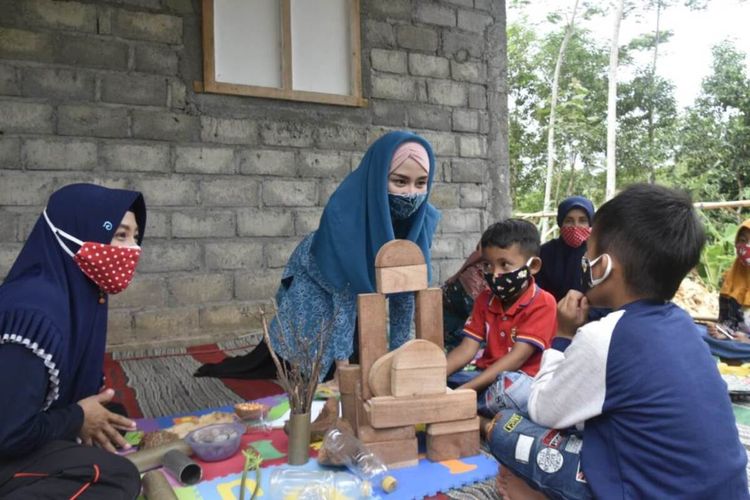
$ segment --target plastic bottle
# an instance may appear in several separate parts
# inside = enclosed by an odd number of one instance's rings
[[[353,473],[362,479],[378,485],[387,493],[394,491],[397,485],[396,479],[388,473],[388,468],[371,450],[352,434],[343,432],[334,427],[325,434],[323,442],[323,447],[333,461],[337,463],[343,463]]]
[[[291,467],[274,469],[270,477],[270,500],[330,500],[338,498],[356,500],[364,500],[372,498],[372,487],[369,481],[364,481],[349,472],[336,472],[325,470],[313,470]]]

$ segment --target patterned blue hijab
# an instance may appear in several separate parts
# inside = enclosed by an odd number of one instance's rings
[[[411,240],[421,248],[430,273],[430,249],[433,235],[439,219],[439,211],[425,201],[412,216],[395,224],[391,219],[388,198],[388,179],[390,164],[395,151],[403,142],[416,142],[422,145],[428,153],[430,162],[428,181],[428,194],[431,190],[436,166],[433,153],[428,142],[418,135],[403,131],[394,131],[384,135],[371,145],[358,167],[345,178],[330,198],[323,213],[311,247],[311,253],[326,280],[337,289],[348,288],[354,294],[373,292],[375,288],[374,265],[375,256],[383,244],[396,238]]]
[[[44,408],[64,406],[97,393],[102,383],[102,370],[107,328],[107,303],[99,304],[99,289],[78,267],[71,257],[61,247],[44,218],[40,215],[20,253],[0,289],[0,343],[20,343],[32,349],[45,363],[50,380],[49,392],[46,396]],[[143,237],[146,219],[146,207],[142,196],[139,192],[105,188],[89,184],[73,184],[56,191],[49,199],[46,210],[51,222],[58,228],[84,241],[110,243],[126,211],[131,210],[135,213],[139,229],[139,245]],[[75,254],[78,249],[74,243],[63,240]]]

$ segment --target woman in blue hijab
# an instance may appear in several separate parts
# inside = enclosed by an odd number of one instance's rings
[[[542,245],[540,249],[540,257],[542,261],[542,269],[536,276],[537,284],[542,288],[552,294],[557,301],[561,300],[570,289],[582,291],[581,279],[582,273],[581,260],[586,251],[586,242],[591,232],[591,224],[594,214],[594,206],[592,202],[583,196],[572,196],[564,200],[559,204],[557,214],[557,223],[560,229],[560,237],[549,241]]]
[[[346,177],[331,196],[323,212],[318,230],[305,237],[292,254],[283,272],[276,298],[279,313],[270,326],[270,335],[276,351],[287,360],[295,359],[297,346],[281,346],[279,339],[292,339],[291,328],[301,330],[306,338],[315,338],[321,326],[331,326],[332,340],[324,351],[321,374],[325,374],[333,364],[344,365],[355,352],[356,308],[356,294],[375,292],[375,255],[384,244],[394,239],[407,239],[417,244],[423,252],[429,270],[432,238],[439,219],[439,212],[427,200],[435,172],[435,160],[429,143],[420,136],[405,131],[393,131],[382,136],[371,145],[357,168]],[[270,361],[266,345],[261,343],[254,351],[242,357],[229,359],[217,365],[203,365],[196,376],[251,378],[273,377],[275,370]],[[414,295],[410,294],[393,294],[389,298],[390,348],[394,349],[408,340],[414,312]]]
[[[0,289],[0,419],[0,498],[74,498],[86,491],[86,498],[135,498],[141,488],[138,472],[129,461],[113,453],[116,447],[129,447],[117,430],[133,430],[135,424],[130,420],[107,410],[104,405],[112,399],[113,390],[102,391],[108,305],[108,295],[127,288],[137,265],[146,219],[146,207],[141,193],[74,183],[53,193]]]

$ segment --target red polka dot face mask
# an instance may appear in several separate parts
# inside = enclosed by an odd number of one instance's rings
[[[132,280],[141,252],[141,248],[137,246],[130,246],[124,247],[94,242],[84,242],[57,228],[52,224],[45,211],[44,216],[48,224],[64,251],[72,257],[83,273],[95,283],[104,292],[110,294],[116,294],[125,290]],[[81,246],[74,254],[62,240],[61,236]]]
[[[568,246],[575,248],[579,247],[589,238],[592,229],[591,227],[571,226],[564,226],[560,228],[560,233],[563,240]]]

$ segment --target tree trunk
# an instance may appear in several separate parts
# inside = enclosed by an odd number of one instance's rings
[[[554,138],[556,105],[558,96],[559,78],[565,55],[565,52],[574,28],[575,18],[579,0],[575,0],[572,12],[559,50],[554,72],[553,79],[551,96],[548,132],[547,163],[543,211],[551,211],[551,189],[553,180],[555,152]],[[548,227],[548,219],[543,217],[541,234],[546,235]]]
[[[624,0],[616,0],[610,55],[608,78],[607,138],[606,165],[606,180],[605,199],[608,200],[615,196],[616,185],[616,138],[617,116],[616,106],[617,102],[617,73],[619,49],[619,37],[620,25],[624,7]]]
[[[570,164],[570,176],[566,192],[566,196],[571,196],[574,194],[573,191],[575,184],[575,177],[576,179],[575,170],[575,164],[577,160],[577,154],[575,151],[571,153]]]
[[[656,25],[653,58],[650,74],[648,108],[647,112],[648,124],[648,159],[649,182],[654,184],[655,178],[655,168],[653,151],[655,130],[654,129],[654,99],[656,95],[655,82],[659,43],[660,43],[660,28],[661,0],[657,0]]]

